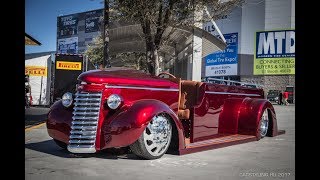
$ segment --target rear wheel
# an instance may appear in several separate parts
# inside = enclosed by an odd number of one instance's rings
[[[67,144],[61,141],[54,139],[55,143],[60,147],[63,149],[67,149]]]
[[[162,157],[166,152],[167,151],[171,141],[172,131],[172,126],[170,120],[164,115],[166,114],[159,114],[155,116],[154,116],[137,141],[131,145],[130,144],[130,148],[134,154],[141,158],[148,159],[156,159]]]
[[[264,138],[267,134],[269,125],[269,119],[267,107],[263,112],[262,116],[261,116],[258,128],[258,135],[257,133],[258,139]]]

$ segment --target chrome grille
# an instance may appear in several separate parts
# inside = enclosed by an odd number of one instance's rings
[[[101,101],[101,93],[97,93],[77,92],[74,105],[73,118],[69,140],[68,151],[75,153],[92,153],[96,152],[95,147],[96,134],[99,116],[100,107]]]

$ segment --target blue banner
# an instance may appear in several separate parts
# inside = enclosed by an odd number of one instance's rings
[[[216,52],[205,57],[206,66],[216,65],[227,64],[236,64],[238,61],[238,33],[233,33],[229,34],[224,34],[224,36],[226,40],[227,46],[225,50]]]
[[[94,10],[96,11],[91,11],[86,13],[85,16],[85,33],[95,32],[99,31],[99,26],[101,26],[101,24],[102,20],[99,18],[103,17],[103,10]]]
[[[69,37],[73,35],[77,35],[78,33],[78,14],[72,14],[74,15],[70,15],[59,17],[58,18],[58,38],[67,37]]]
[[[70,37],[72,38],[58,39],[58,53],[64,53],[77,54],[78,52],[78,37]]]
[[[205,57],[206,72],[205,75],[206,77],[213,76],[220,76],[237,75],[238,64],[238,33],[231,33],[229,34],[224,34],[224,36],[226,40],[227,46],[225,50],[216,52],[209,55]]]

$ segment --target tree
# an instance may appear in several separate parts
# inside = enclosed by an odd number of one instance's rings
[[[104,50],[104,44],[103,39],[101,34],[99,35],[93,39],[92,44],[88,44],[87,49],[84,53],[88,58],[94,65],[99,65],[103,63],[104,58],[103,54]]]
[[[119,62],[123,65],[121,66],[127,67],[136,68],[134,69],[141,70],[147,72],[148,70],[146,59],[146,57],[145,53],[137,52],[127,52],[123,53],[117,54],[111,58],[116,60],[117,61],[121,61]]]
[[[138,70],[148,71],[146,70],[148,70],[147,66],[145,53],[135,52],[125,52],[127,53],[122,53],[111,56],[110,59],[113,59],[113,61],[119,62],[122,66],[127,67],[132,67]],[[101,34],[95,38],[94,39],[92,43],[88,45],[87,49],[84,53],[93,64],[98,65],[102,65],[104,60],[103,51],[104,53],[104,48],[102,35]]]
[[[159,57],[158,52],[162,44],[165,43],[165,37],[161,36],[170,25],[174,31],[174,27],[186,26],[193,27],[197,21],[206,22],[210,19],[218,19],[229,13],[235,6],[240,5],[245,1],[243,0],[110,0],[109,8],[116,12],[114,16],[110,16],[111,19],[116,20],[132,21],[136,23],[140,23],[143,30],[146,47],[146,58],[148,65],[148,69],[151,74],[158,75],[159,73]],[[195,12],[203,12],[208,7],[209,14],[199,18],[195,18]]]

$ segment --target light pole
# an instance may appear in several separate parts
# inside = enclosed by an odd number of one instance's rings
[[[112,66],[111,65],[109,59],[109,47],[108,49],[109,43],[109,35],[108,31],[109,27],[109,0],[104,0],[104,4],[103,21],[103,41],[104,45],[103,50],[103,64],[102,64],[104,68],[108,68]]]

